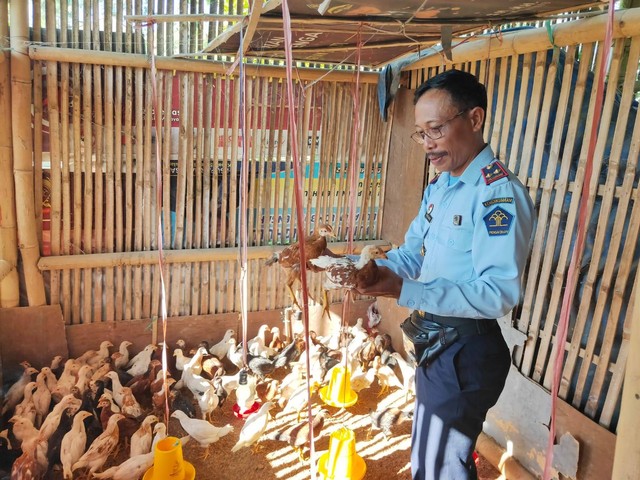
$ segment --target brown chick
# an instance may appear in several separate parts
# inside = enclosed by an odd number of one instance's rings
[[[271,439],[278,441],[286,442],[298,452],[301,461],[304,461],[303,452],[304,448],[309,446],[310,436],[309,422],[307,421],[297,423],[293,428],[284,430],[276,433]],[[329,414],[326,409],[322,409],[312,417],[314,440],[318,438],[324,426],[325,421]]]
[[[369,414],[371,422],[371,426],[369,430],[369,434],[370,436],[372,429],[381,430],[386,440],[391,434],[391,429],[392,427],[401,423],[405,420],[412,419],[413,417],[413,411],[403,411],[397,408],[386,408],[379,411],[373,411]]]
[[[272,257],[264,263],[268,266],[277,263],[288,272],[286,285],[293,302],[299,309],[300,306],[293,290],[295,282],[300,280],[300,247],[299,242],[295,242],[279,252],[275,252]],[[317,230],[311,235],[306,237],[304,246],[307,263],[307,268],[314,271],[319,271],[311,262],[311,260],[317,258],[323,254],[327,247],[327,237],[333,237],[333,228],[328,224],[320,224]]]
[[[266,379],[260,382],[256,386],[256,394],[260,399],[261,403],[265,403],[269,401],[273,401],[278,393],[279,381],[275,379]]]

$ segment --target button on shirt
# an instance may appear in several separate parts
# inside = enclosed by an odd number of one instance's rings
[[[388,260],[379,260],[378,264],[386,266],[404,278],[402,290],[398,301],[399,305],[443,316],[454,316],[468,318],[498,318],[508,313],[519,300],[522,274],[528,255],[534,224],[534,207],[527,190],[517,178],[497,161],[490,147],[486,146],[456,181],[450,182],[450,173],[444,172],[426,187],[418,215],[412,222],[405,236],[404,244],[397,249],[388,252]]]

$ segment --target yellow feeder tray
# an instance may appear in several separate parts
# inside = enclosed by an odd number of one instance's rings
[[[335,366],[332,370],[331,380],[327,386],[321,388],[319,392],[320,397],[325,404],[332,406],[345,408],[354,405],[357,401],[359,395],[351,389],[350,371],[342,366]]]
[[[182,449],[182,445],[179,438],[175,437],[167,437],[157,443],[154,454],[154,464],[151,468],[147,470],[143,477],[143,480],[191,480],[195,479],[195,469],[193,465],[183,460]]]
[[[366,465],[364,461],[355,451],[355,437],[353,431],[344,427],[330,434],[329,451],[320,456],[318,463],[318,472],[324,480],[361,480],[364,476],[366,472]]]

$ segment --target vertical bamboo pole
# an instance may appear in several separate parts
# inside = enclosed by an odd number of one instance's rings
[[[197,92],[197,98],[194,102],[197,113],[197,124],[193,126],[196,129],[195,144],[192,150],[195,154],[195,168],[194,177],[195,184],[191,202],[191,212],[195,209],[193,235],[193,248],[202,248],[202,233],[204,220],[202,214],[203,190],[202,186],[203,182],[203,140],[204,136],[203,125],[204,120],[203,116],[204,98],[205,94],[204,87],[204,74],[198,73],[195,77],[195,84]],[[197,315],[200,311],[200,303],[201,291],[204,291],[201,275],[201,262],[194,262],[192,269],[192,288],[187,292],[190,292],[190,314]]]
[[[104,223],[104,214],[103,171],[104,159],[103,142],[104,126],[103,113],[102,70],[100,65],[93,65],[93,74],[94,90],[93,95],[94,105],[93,122],[95,130],[95,159],[93,168],[95,177],[94,204],[95,214],[94,218],[93,235],[96,252],[103,253]],[[93,287],[91,292],[94,305],[93,312],[93,322],[100,322],[103,318],[103,285],[104,277],[102,268],[97,268],[92,270],[92,283]],[[92,38],[92,48],[99,51],[101,47],[100,34],[100,15],[99,0],[93,0],[93,8],[92,17],[93,21]]]
[[[46,74],[47,86],[50,151],[50,196],[49,200],[50,206],[50,230],[49,228],[51,255],[60,255],[62,191],[61,186],[61,159],[60,124],[59,120],[60,114],[58,90],[58,62],[47,62]],[[56,15],[54,2],[46,2],[46,25],[47,41],[56,44]],[[51,304],[60,304],[60,271],[53,270],[50,274],[50,296]],[[41,163],[36,160],[36,164]]]
[[[125,217],[124,234],[124,251],[132,251],[133,247],[134,206],[133,177],[134,168],[133,149],[133,123],[134,91],[134,70],[130,67],[125,67],[125,119],[124,132],[125,154],[125,176],[124,180],[125,198],[124,213]],[[123,272],[124,276],[124,319],[129,320],[133,318],[133,290],[132,267],[126,265]],[[124,47],[127,52],[135,52],[133,33],[131,24],[127,21],[125,31],[125,42]],[[132,0],[126,0],[125,9],[126,14],[132,14],[133,10]]]
[[[124,102],[123,96],[124,88],[124,72],[123,67],[115,67],[115,90],[114,113],[114,172],[115,228],[113,233],[114,237],[114,252],[124,252],[124,209],[123,200],[125,196],[122,181],[122,170],[123,166],[122,149],[123,136],[122,113]],[[123,266],[117,266],[115,270],[114,320],[124,320],[124,270]],[[115,52],[123,51],[123,38],[122,21],[116,21],[115,30]],[[116,0],[116,19],[123,19],[123,0]]]
[[[104,251],[109,253],[114,252],[114,230],[115,200],[115,176],[117,172],[114,169],[115,162],[114,153],[114,141],[120,141],[120,135],[115,135],[114,126],[114,68],[110,66],[105,66],[105,84],[104,107],[105,129],[105,139],[104,143],[105,151],[105,244]],[[107,322],[115,322],[114,281],[114,268],[105,268],[105,318]],[[112,51],[113,47],[112,38],[112,0],[106,0],[104,5],[105,37],[105,51]]]
[[[204,81],[205,97],[204,101],[203,122],[203,187],[202,198],[203,202],[202,209],[202,248],[212,248],[210,231],[211,225],[212,205],[215,209],[214,199],[211,196],[211,187],[212,171],[213,165],[211,161],[212,135],[213,88],[214,80],[212,75],[206,75]],[[213,276],[210,274],[213,263],[203,262],[201,268],[201,281],[202,285],[200,301],[200,313],[212,313],[209,308],[210,302],[210,282]]]
[[[282,146],[284,141],[283,137],[286,114],[286,95],[284,82],[278,82],[280,94],[280,105],[277,126],[277,144],[275,161],[276,165],[275,169],[276,183],[274,202],[275,210],[274,219],[274,244],[284,243],[286,226],[286,213],[284,209],[284,204],[280,209],[281,201],[283,194],[283,185],[284,181],[281,181],[282,173]],[[285,170],[285,177],[288,171]]]
[[[24,270],[26,290],[29,306],[45,305],[46,301],[43,277],[37,266],[40,255],[35,218],[33,161],[33,139],[30,114],[32,101],[31,94],[31,65],[27,47],[29,35],[27,2],[11,2],[10,8],[11,16],[11,70],[12,132],[12,141],[14,164],[15,198],[20,200],[16,205],[18,241]]]
[[[262,87],[259,101],[256,105],[260,112],[259,129],[259,136],[256,131],[256,136],[259,140],[258,161],[260,166],[259,171],[258,189],[257,193],[258,197],[257,216],[257,226],[256,245],[264,245],[265,229],[268,229],[270,212],[269,209],[270,203],[269,199],[265,198],[265,185],[271,183],[270,169],[271,163],[265,156],[267,137],[267,119],[268,105],[267,100],[269,93],[269,79],[264,77],[259,80]]]
[[[0,183],[0,242],[0,258],[6,261],[13,267],[11,272],[0,281],[0,307],[5,308],[19,306],[19,279],[17,267],[18,257],[18,246],[16,222],[16,206],[15,187],[13,175],[13,167],[12,126],[10,122],[0,130],[0,178],[6,179]],[[4,56],[4,61],[0,62],[0,91],[6,92],[10,90],[11,80],[11,71],[8,24],[8,0],[0,0],[0,54]],[[12,114],[11,95],[0,95],[0,118],[9,118]]]
[[[244,79],[238,78],[234,82],[234,95],[233,102],[231,143],[231,159],[229,201],[229,246],[237,246],[237,237],[236,230],[238,218],[238,200],[239,196],[238,185],[238,148],[240,113],[240,109],[246,106],[240,104],[240,89],[243,88],[242,83]],[[231,308],[236,311],[240,311],[240,296],[237,292],[237,282],[232,282],[227,289],[227,308],[229,312]],[[236,276],[236,262],[226,262],[230,278],[240,278]]]
[[[80,71],[80,64],[74,63],[72,67],[73,88],[72,86],[73,103],[72,119],[73,131],[73,243],[73,254],[83,253],[82,248],[82,227],[83,223],[82,206],[82,134],[81,121],[82,81]],[[73,269],[73,276],[72,307],[71,323],[80,324],[82,299],[80,294],[81,284],[81,269]],[[79,0],[72,0],[72,44],[77,48],[80,42],[79,23]]]
[[[43,182],[43,141],[42,143],[43,133],[42,129],[43,123],[43,81],[42,70],[43,62],[34,62],[33,75],[33,143],[34,175],[34,194],[35,216],[37,236],[41,249],[43,245],[43,204],[45,200],[49,203],[50,199],[44,197]],[[40,0],[33,0],[33,40],[37,42],[42,41],[42,8]],[[55,41],[55,31],[54,33],[54,43]]]
[[[144,214],[143,195],[145,187],[144,182],[144,120],[143,113],[145,109],[145,100],[144,70],[141,68],[136,68],[135,73],[135,92],[134,96],[135,102],[135,135],[134,139],[135,145],[134,172],[135,177],[134,182],[134,197],[133,212],[134,238],[133,251],[142,251],[143,247],[143,224]],[[133,294],[134,300],[133,319],[138,319],[142,318],[142,266],[135,266],[133,269]],[[141,36],[139,35],[141,28],[136,28],[136,48],[141,50],[140,42]]]
[[[152,121],[153,90],[151,80],[151,70],[146,70],[145,75],[145,102],[146,106],[144,118],[144,143],[143,166],[143,183],[144,187],[143,198],[143,250],[148,251],[157,247],[155,243],[156,221],[156,213],[155,202],[156,194],[155,175],[152,174]],[[142,318],[151,318],[152,265],[145,265],[141,268],[143,273],[142,288],[143,293],[142,302]],[[148,51],[151,51],[155,46],[148,42]],[[147,27],[147,31],[156,27]],[[148,35],[149,40],[153,37]]]

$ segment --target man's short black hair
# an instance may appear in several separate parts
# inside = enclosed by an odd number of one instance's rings
[[[454,104],[461,110],[470,109],[480,106],[486,113],[487,105],[487,96],[485,86],[479,82],[475,76],[469,73],[455,69],[451,69],[441,73],[429,79],[419,86],[416,91],[414,97],[414,106],[423,94],[429,90],[434,89],[439,89],[447,91],[451,97]]]

